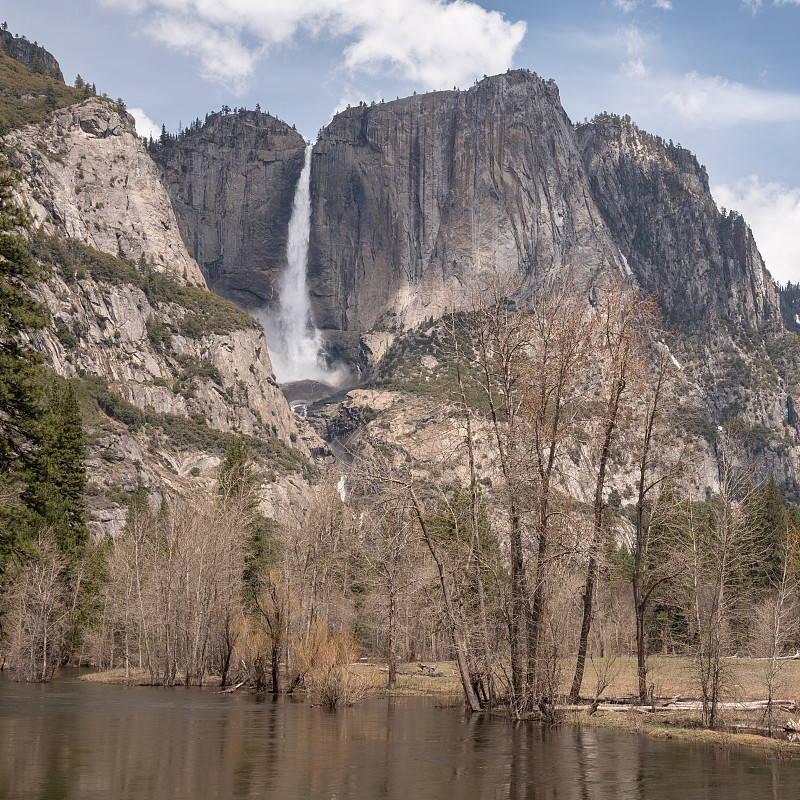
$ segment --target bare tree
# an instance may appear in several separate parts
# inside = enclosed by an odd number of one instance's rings
[[[267,688],[266,675],[269,670],[271,691],[277,695],[282,689],[280,663],[289,645],[289,638],[292,627],[290,616],[295,608],[293,597],[285,571],[280,565],[269,567],[258,577],[256,588],[251,601],[252,611],[247,615],[246,654],[245,669],[251,673],[251,679],[257,689]]]
[[[449,632],[466,701],[473,713],[481,710],[481,705],[472,683],[469,666],[469,646],[463,618],[457,606],[452,587],[453,578],[448,572],[443,557],[431,532],[423,500],[418,493],[413,476],[406,467],[395,464],[389,454],[378,447],[373,447],[371,457],[364,456],[353,473],[362,483],[370,485],[372,492],[381,495],[381,502],[399,508],[404,507],[408,509],[417,523],[424,542],[435,564]]]
[[[103,592],[104,616],[109,619],[108,629],[122,638],[124,662],[127,672],[134,649],[138,650],[138,662],[149,670],[151,683],[175,684],[180,674],[184,683],[202,684],[216,653],[221,654],[222,668],[227,669],[238,632],[246,540],[251,518],[248,508],[232,498],[219,496],[174,501],[168,505],[164,498],[157,518],[150,513],[146,496],[142,496],[130,508],[125,534],[114,541],[109,562],[109,581]]]
[[[458,390],[456,401],[461,411],[464,425],[464,443],[467,451],[469,474],[471,544],[470,560],[474,563],[478,599],[482,646],[482,676],[481,680],[488,704],[493,707],[497,701],[495,690],[493,663],[491,650],[484,574],[485,566],[482,552],[479,522],[481,503],[476,466],[473,417],[473,410],[469,401],[463,373],[464,348],[460,345],[460,333],[457,329],[455,314],[450,319],[449,333]]]
[[[519,467],[521,437],[518,429],[522,367],[530,339],[530,319],[516,311],[516,299],[522,286],[496,276],[483,290],[474,292],[470,312],[470,323],[477,351],[477,364],[488,410],[489,422],[503,479],[503,498],[509,527],[510,587],[509,631],[512,704],[517,711],[523,711],[526,704],[526,630],[528,591],[525,563],[522,492],[525,484],[520,480]]]
[[[764,679],[767,689],[767,705],[765,713],[769,734],[772,735],[774,726],[775,695],[778,688],[780,674],[787,661],[782,657],[784,648],[791,634],[796,612],[792,602],[797,590],[796,562],[800,551],[800,535],[792,522],[787,522],[780,546],[780,569],[772,580],[773,586],[767,597],[753,609],[753,632],[761,646],[764,660]]]
[[[544,688],[551,683],[542,667],[555,662],[540,650],[546,626],[546,587],[553,560],[567,553],[562,546],[560,554],[554,551],[555,540],[560,538],[566,518],[562,513],[563,499],[559,495],[556,482],[562,462],[577,445],[584,416],[587,370],[594,338],[595,319],[588,314],[585,299],[568,281],[560,287],[545,293],[523,311],[530,317],[529,337],[524,360],[519,364],[522,401],[519,414],[520,448],[525,452],[523,476],[529,486],[535,545],[529,576],[532,598],[529,608],[527,681],[529,689],[543,710],[553,701]]]
[[[625,404],[640,384],[654,336],[659,329],[658,305],[653,298],[645,297],[620,282],[615,282],[605,290],[596,310],[598,319],[596,340],[602,390],[597,417],[597,436],[595,444],[596,468],[594,499],[594,526],[587,548],[587,562],[586,577],[582,598],[583,612],[575,671],[570,692],[571,699],[574,703],[580,695],[592,619],[595,584],[597,578],[598,556],[603,538],[603,511],[607,474],[610,466],[611,450],[620,423],[626,413]]]
[[[675,448],[678,438],[671,422],[672,400],[670,356],[664,347],[658,353],[641,396],[633,437],[636,442],[637,489],[634,526],[632,585],[636,632],[637,671],[639,700],[644,704],[647,699],[647,663],[646,621],[649,604],[660,588],[674,580],[685,567],[680,550],[676,545],[675,524],[680,524],[676,510],[676,493],[672,482],[678,473],[686,448]]]
[[[406,509],[390,502],[386,504],[375,504],[364,513],[361,525],[362,537],[361,550],[367,562],[369,570],[376,578],[372,582],[386,597],[386,619],[388,630],[388,671],[387,690],[396,689],[397,660],[398,601],[415,580],[412,574],[413,528]]]
[[[36,682],[48,681],[62,659],[72,625],[72,618],[69,591],[64,579],[67,564],[59,552],[53,532],[45,527],[38,532],[33,556],[21,569],[16,578],[12,592],[9,628],[11,637],[10,658],[17,680]]]
[[[736,604],[741,598],[741,577],[749,567],[753,554],[753,536],[746,523],[744,508],[753,490],[751,483],[752,465],[747,456],[742,439],[729,427],[719,432],[715,445],[719,493],[707,505],[701,517],[692,507],[687,520],[686,531],[689,557],[688,586],[692,619],[695,631],[694,661],[702,698],[702,725],[713,728],[717,725],[719,706],[724,680],[723,656],[730,639],[730,623]]]

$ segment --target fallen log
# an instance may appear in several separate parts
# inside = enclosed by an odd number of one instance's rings
[[[219,691],[215,692],[215,694],[229,694],[234,692],[246,683],[246,681],[241,681],[235,685]]]
[[[800,660],[800,650],[796,650],[795,654],[775,657],[776,662],[777,661]],[[748,660],[757,661],[769,661],[773,660],[772,657],[747,657]],[[738,653],[730,656],[723,656],[723,659],[727,660],[742,659],[742,657]]]

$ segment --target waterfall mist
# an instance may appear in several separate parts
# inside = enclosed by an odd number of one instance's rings
[[[295,193],[288,232],[286,269],[281,277],[277,310],[264,307],[254,313],[263,325],[275,376],[282,383],[311,379],[338,386],[347,381],[348,371],[344,366],[327,367],[321,335],[313,322],[306,279],[311,216],[310,179],[312,144],[306,146],[304,163]]]

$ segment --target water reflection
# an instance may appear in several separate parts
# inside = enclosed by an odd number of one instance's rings
[[[649,739],[626,733],[566,727],[552,728],[481,716],[469,716],[457,708],[439,708],[426,698],[379,699],[333,714],[290,699],[242,695],[222,696],[200,689],[122,688],[66,681],[43,686],[25,686],[0,678],[0,798],[146,798],[154,800],[221,798],[420,798],[572,800],[687,800],[691,798],[784,798],[794,796],[800,776],[800,763],[768,761],[752,754]]]

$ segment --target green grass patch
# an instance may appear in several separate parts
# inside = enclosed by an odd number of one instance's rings
[[[239,329],[259,329],[259,322],[235,305],[204,288],[181,283],[169,275],[158,272],[142,259],[137,263],[99,251],[74,239],[66,239],[38,232],[31,240],[31,252],[41,263],[58,268],[67,283],[89,278],[108,285],[130,285],[142,290],[152,305],[157,308],[164,303],[182,307],[186,312],[176,325],[182,335],[195,339],[210,333],[223,335]],[[150,319],[147,328],[148,335],[158,346],[169,346],[170,330],[155,319]]]
[[[78,103],[94,95],[90,89],[76,89],[48,76],[44,71],[37,72],[15,60],[5,49],[0,48],[0,134],[10,130],[32,124],[39,124],[48,121],[53,112],[57,109]]]

